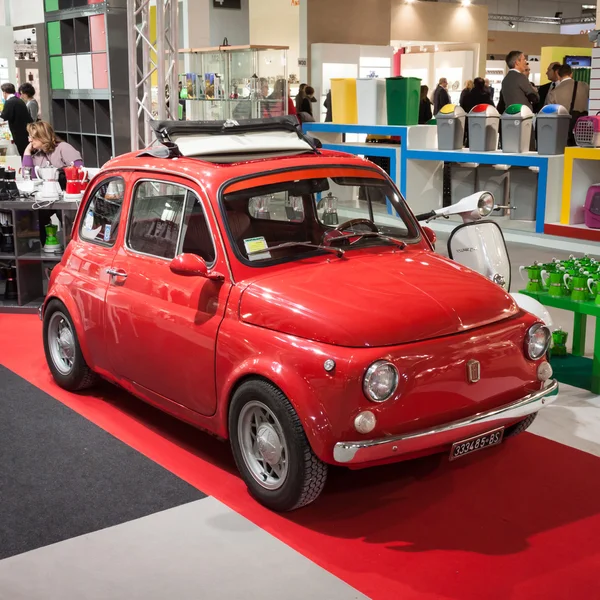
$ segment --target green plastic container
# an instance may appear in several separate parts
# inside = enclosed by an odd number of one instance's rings
[[[388,125],[401,125],[405,126],[418,124],[419,112],[421,79],[412,77],[394,77],[386,79],[386,93],[387,107]]]

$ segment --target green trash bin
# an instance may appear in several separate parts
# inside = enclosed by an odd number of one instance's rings
[[[417,125],[419,117],[420,93],[421,79],[412,77],[392,77],[386,79],[386,93],[387,107],[388,125]]]

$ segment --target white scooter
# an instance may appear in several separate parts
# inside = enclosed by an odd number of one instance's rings
[[[464,221],[452,231],[448,241],[448,254],[451,259],[483,275],[509,292],[511,280],[511,265],[505,240],[500,226],[495,222],[484,219],[496,209],[494,196],[486,191],[473,194],[452,205],[426,213],[416,215],[417,220],[429,222],[439,218],[447,218],[453,215],[459,215]],[[519,307],[537,316],[553,331],[553,326],[551,316],[545,307],[535,299],[518,293],[512,293],[511,295]]]

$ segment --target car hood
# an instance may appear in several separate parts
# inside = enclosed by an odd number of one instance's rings
[[[333,259],[321,263],[304,264],[255,280],[245,290],[240,301],[240,318],[245,322],[276,331],[330,344],[351,347],[372,347],[394,345],[454,334],[512,317],[520,311],[512,298],[500,287],[474,272],[431,252],[406,251],[377,254],[358,254],[346,259]]]

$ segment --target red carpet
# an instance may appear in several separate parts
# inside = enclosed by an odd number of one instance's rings
[[[284,517],[264,510],[249,497],[234,469],[228,446],[166,416],[107,384],[93,395],[74,395],[62,391],[52,383],[43,358],[40,321],[34,316],[0,315],[0,362],[166,468],[226,504],[373,599],[524,599],[600,598],[600,459],[528,433],[499,447],[451,464],[443,457],[431,457],[410,463],[358,472],[334,470],[323,497],[315,505]]]

